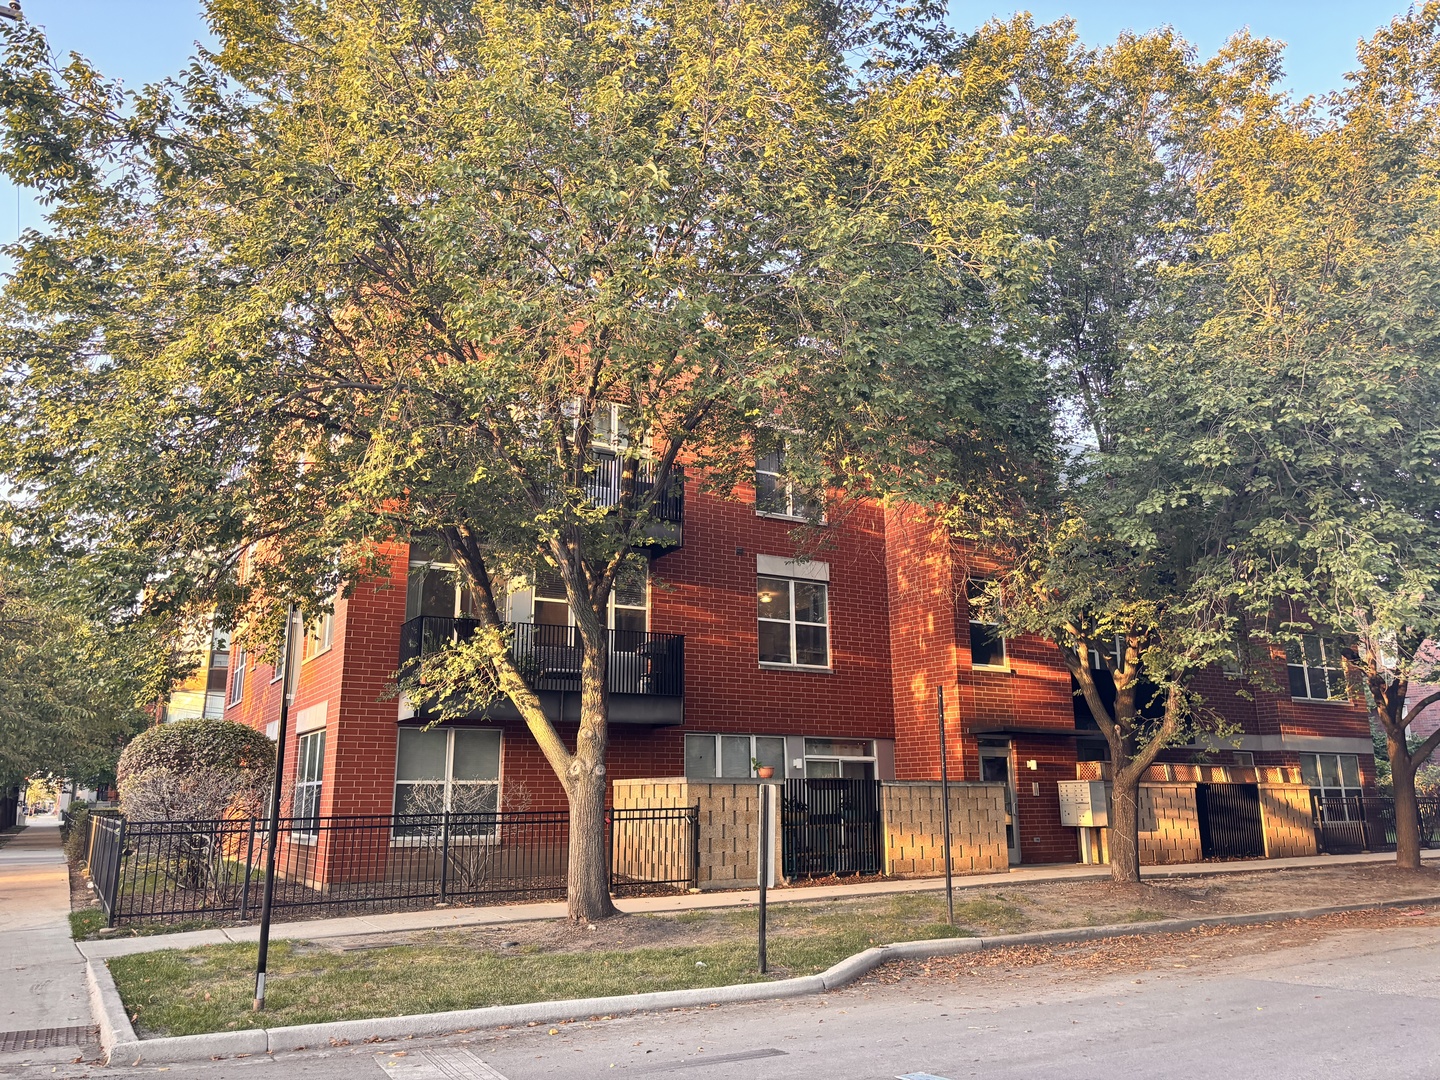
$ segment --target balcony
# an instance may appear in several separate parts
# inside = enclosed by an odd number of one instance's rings
[[[612,723],[662,726],[683,722],[684,678],[684,636],[623,630],[609,630],[609,662],[610,718]],[[539,695],[548,717],[555,721],[578,722],[581,657],[580,637],[575,627],[525,623],[511,623],[511,655]],[[409,620],[401,627],[400,666],[435,652],[452,642],[468,640],[480,624],[477,620],[423,616]],[[516,719],[520,714],[506,698],[475,714],[475,718]],[[402,700],[402,719],[426,716]]]
[[[673,466],[667,490],[657,496],[651,510],[651,520],[646,539],[638,546],[657,549],[656,554],[682,546],[684,510],[684,472],[680,466]],[[586,480],[586,496],[593,505],[600,507],[616,506],[620,498],[623,458],[610,453],[596,453],[594,470]],[[636,481],[637,501],[646,498],[654,489],[655,465],[653,461],[643,459],[637,462]]]

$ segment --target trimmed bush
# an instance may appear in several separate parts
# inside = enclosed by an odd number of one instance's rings
[[[273,774],[274,744],[264,735],[244,725],[226,720],[195,719],[154,726],[136,737],[122,753],[116,774],[123,813],[135,820],[210,820],[233,813],[258,814],[265,804]]]

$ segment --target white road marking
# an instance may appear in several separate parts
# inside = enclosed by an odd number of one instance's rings
[[[375,1054],[375,1062],[393,1080],[507,1080],[504,1076],[483,1062],[467,1049],[438,1049],[406,1052],[402,1056],[398,1054]]]

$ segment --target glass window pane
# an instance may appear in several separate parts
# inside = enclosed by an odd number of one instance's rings
[[[756,492],[756,509],[764,513],[783,514],[788,512],[787,492],[785,483],[774,475],[763,473],[757,473],[755,482]]]
[[[811,778],[838,778],[840,774],[840,762],[824,760],[806,760],[805,765],[805,776]]]
[[[971,621],[969,625],[970,647],[973,666],[987,666],[1000,667],[1006,664],[1004,641],[995,635],[993,625]]]
[[[755,742],[755,757],[762,766],[770,766],[776,769],[776,776],[783,776],[785,769],[785,742],[784,738],[768,737],[756,737]]]
[[[444,785],[440,783],[400,784],[396,786],[395,813],[401,815],[440,814],[444,809]]]
[[[1301,754],[1299,758],[1302,777],[1302,782],[1311,787],[1320,787],[1319,773],[1316,754]]]
[[[460,783],[451,785],[450,802],[450,812],[462,814],[492,814],[497,811],[499,785],[488,783]]]
[[[555,626],[569,626],[569,613],[568,604],[563,601],[558,601],[535,599],[533,607],[533,621],[537,624]]]
[[[646,611],[642,608],[630,608],[616,607],[613,614],[614,629],[625,633],[617,636],[615,648],[633,651],[640,643],[633,635],[645,633],[646,627]]]
[[[1289,687],[1292,698],[1304,698],[1309,696],[1305,676],[1305,668],[1294,665],[1288,666]]]
[[[798,622],[823,623],[827,622],[827,588],[824,584],[798,581],[794,583],[795,607],[795,617]]]
[[[1322,786],[1326,788],[1341,787],[1341,779],[1338,755],[1333,754],[1318,754]]]
[[[1310,697],[1317,699],[1326,699],[1329,695],[1325,668],[1311,667],[1306,669],[1309,679]]]
[[[1328,676],[1327,687],[1328,696],[1332,699],[1342,698],[1347,694],[1343,669],[1330,667],[1327,671]]]
[[[538,567],[534,576],[534,593],[538,596],[566,602],[566,594],[563,580],[557,569],[543,564]]]
[[[721,736],[721,776],[726,778],[747,777],[752,776],[751,761],[751,746],[749,736]]]
[[[1300,643],[1297,641],[1287,641],[1285,644],[1285,662],[1291,664],[1303,664],[1305,660],[1300,651]]]
[[[646,577],[645,563],[631,558],[622,565],[616,579],[614,590],[614,603],[618,606],[645,608],[647,600]]]
[[[1344,786],[1348,788],[1358,788],[1361,784],[1358,763],[1358,757],[1354,755],[1341,755],[1340,760],[1341,773]]]
[[[802,624],[797,624],[795,631],[796,652],[795,663],[802,665],[825,667],[829,664],[828,654],[827,632],[825,627]]]
[[[847,779],[859,779],[864,780],[873,779],[874,763],[867,761],[850,761],[841,763],[841,777]]]
[[[873,743],[867,740],[843,740],[812,738],[807,738],[804,743],[806,756],[863,757],[873,757]]]
[[[1313,635],[1305,635],[1302,640],[1304,656],[1308,666],[1319,666],[1322,662],[1320,639]]]
[[[420,583],[419,608],[418,615],[449,618],[455,615],[456,591],[456,576],[454,570],[431,567],[424,572]]]
[[[758,577],[757,588],[757,610],[759,618],[770,619],[789,620],[791,611],[789,580],[767,577]]]
[[[716,764],[716,739],[709,735],[687,735],[685,739],[685,776],[697,778],[713,778],[717,775]]]
[[[758,639],[759,643],[759,661],[770,663],[791,663],[790,642],[790,626],[788,622],[782,623],[761,621],[759,625]]]
[[[424,731],[412,728],[400,728],[397,755],[397,780],[444,780],[445,762],[447,732],[443,731]]]
[[[452,778],[458,781],[481,780],[499,780],[501,732],[492,730],[455,730],[454,735],[455,741],[452,768]]]

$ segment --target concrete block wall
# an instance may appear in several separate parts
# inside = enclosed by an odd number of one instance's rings
[[[1139,834],[1140,860],[1143,865],[1157,865],[1201,861],[1202,853],[1195,783],[1153,783],[1141,782],[1140,787],[1139,812]]]
[[[697,884],[700,889],[748,888],[758,884],[760,789],[763,782],[771,788],[771,806],[778,808],[772,821],[771,852],[777,882],[782,881],[782,844],[778,826],[781,783],[752,780],[708,781],[683,778],[616,780],[612,789],[615,808],[641,808],[698,806],[699,854]]]
[[[1272,785],[1260,784],[1259,794],[1267,858],[1312,856],[1318,853],[1310,790],[1305,785]]]
[[[942,801],[938,781],[896,781],[882,783],[882,809],[885,837],[885,873],[900,876],[926,876],[944,874]],[[996,783],[951,783],[949,791],[953,873],[966,874],[1007,871],[1009,865],[1005,831],[1004,785]]]

